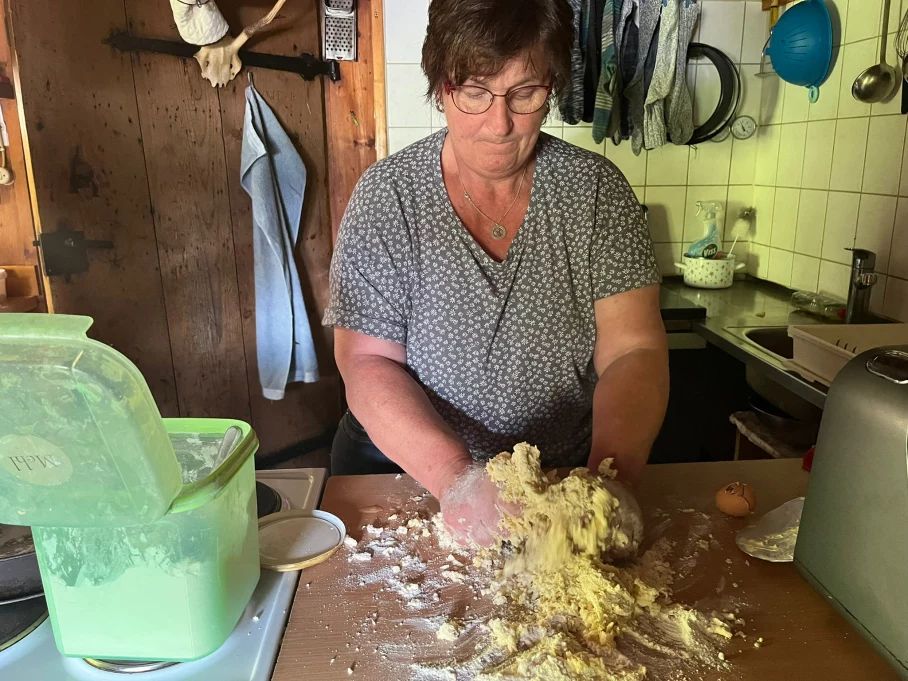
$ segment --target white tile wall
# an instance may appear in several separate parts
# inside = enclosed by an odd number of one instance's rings
[[[820,259],[808,256],[798,253],[793,253],[792,273],[790,286],[795,289],[816,291],[819,279],[819,275]]]
[[[828,199],[824,236],[821,254],[823,259],[847,264],[851,259],[845,248],[853,248],[860,205],[860,194],[855,193],[831,192]]]
[[[795,188],[777,187],[776,192],[770,245],[776,248],[781,248],[790,250],[794,247],[800,195],[800,190]]]
[[[431,106],[425,96],[426,83],[420,66],[416,64],[386,64],[386,82],[388,105],[387,116],[389,129],[401,127],[431,127]]]
[[[824,228],[825,227],[828,192],[817,190],[801,190],[799,204],[796,234],[794,249],[797,253],[815,257],[819,257],[821,253]]]
[[[906,127],[906,118],[901,115],[888,115],[870,118],[862,192],[894,195],[898,195],[902,156]]]
[[[876,269],[883,273],[888,273],[889,255],[893,232],[894,222],[898,197],[870,194],[862,194],[856,230],[855,247],[868,249],[876,253]]]
[[[817,120],[807,124],[803,163],[803,172],[801,182],[802,187],[814,189],[825,189],[829,188],[834,145],[829,142],[835,138],[836,121],[832,120]]]
[[[898,202],[891,246],[890,259],[888,271],[891,275],[908,280],[908,200],[899,198]]]
[[[657,242],[682,242],[684,237],[685,212],[687,188],[682,186],[647,186],[645,200],[649,208],[650,227],[653,240]]]
[[[670,144],[647,153],[647,173],[646,177],[647,185],[686,185],[689,161],[690,148],[686,146],[678,146]]]
[[[830,189],[844,191],[860,191],[862,184],[862,171],[866,154],[867,134],[869,126],[869,116],[851,119],[838,119],[834,144],[833,158],[830,181]]]
[[[429,0],[391,0],[384,5],[385,54],[386,63],[399,63],[418,64],[421,60],[421,50],[427,29]]]
[[[767,277],[772,282],[785,286],[789,286],[791,281],[792,265],[792,261],[793,255],[791,251],[779,249],[771,248]]]
[[[800,187],[801,183],[806,141],[807,123],[797,123],[781,126],[781,130],[778,161],[778,167],[776,181],[777,185],[788,187]]]
[[[687,182],[691,184],[725,185],[729,184],[730,165],[732,149],[732,139],[730,138],[720,143],[707,142],[691,148],[690,152]]]
[[[850,91],[856,75],[879,60],[882,0],[826,0],[832,13],[839,16],[844,38],[837,34],[838,55],[826,83],[821,86],[819,101],[806,107],[807,129],[801,146],[802,102],[791,99],[799,89],[768,79],[763,84],[759,114],[764,124],[757,144],[754,194],[758,210],[758,227],[754,242],[771,246],[765,276],[776,281],[784,280],[785,256],[773,257],[790,237],[790,213],[794,199],[788,188],[800,188],[790,281],[792,287],[826,291],[844,297],[847,293],[851,246],[876,251],[879,280],[872,294],[872,308],[908,322],[908,204],[898,196],[908,196],[908,147],[905,143],[907,118],[900,113],[901,95],[873,106],[854,100]],[[908,0],[892,0],[887,54],[891,63],[896,63],[894,37],[903,11],[908,10]],[[773,203],[770,229],[761,221]]]

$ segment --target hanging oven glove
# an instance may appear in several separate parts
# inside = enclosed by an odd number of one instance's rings
[[[627,122],[628,118],[627,114],[628,104],[625,94],[625,86],[633,76],[636,65],[638,48],[637,7],[638,0],[623,0],[620,10],[616,13],[617,19],[615,34],[617,57],[617,65],[613,95],[613,109],[609,129],[609,133],[614,144],[619,144],[621,140],[629,138],[629,134]]]
[[[691,94],[686,82],[687,60],[687,53],[700,12],[700,4],[694,0],[680,0],[678,27],[678,48],[676,62],[675,77],[671,94],[668,99],[667,121],[669,137],[674,144],[687,144],[693,135],[694,126]]]
[[[584,72],[583,53],[580,42],[583,0],[569,0],[573,15],[574,38],[571,53],[571,69],[570,80],[565,85],[563,93],[561,94],[559,108],[562,120],[566,123],[573,125],[579,123],[583,112],[583,82]]]
[[[640,0],[638,12],[638,46],[637,57],[633,75],[626,86],[624,95],[628,105],[628,124],[634,153],[638,156],[642,148],[642,137],[644,106],[646,96],[645,81],[645,71],[653,39],[655,35],[662,9],[662,0]]]
[[[218,41],[228,33],[229,26],[213,0],[170,0],[175,22],[181,37],[185,42],[200,46],[209,45]]]
[[[615,48],[615,22],[616,0],[606,0],[603,11],[602,24],[601,63],[600,75],[596,93],[596,98],[593,119],[593,139],[597,144],[601,144],[606,136],[613,107],[613,95],[617,65],[617,56]]]
[[[667,143],[667,133],[665,123],[665,100],[671,92],[674,81],[677,55],[679,6],[681,0],[668,0],[667,5],[663,8],[659,27],[657,56],[651,83],[647,92],[644,110],[643,135],[643,146],[647,149],[655,149]]]

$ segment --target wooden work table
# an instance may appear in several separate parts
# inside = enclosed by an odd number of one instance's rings
[[[702,681],[851,681],[855,680],[896,681],[899,677],[855,630],[799,575],[792,564],[773,564],[747,557],[734,544],[734,534],[750,521],[725,517],[714,508],[714,491],[733,480],[749,481],[756,490],[759,514],[806,492],[807,475],[796,460],[650,465],[637,493],[646,516],[661,508],[665,535],[683,536],[690,528],[692,509],[708,514],[709,530],[719,546],[700,553],[691,576],[675,585],[674,600],[706,609],[720,607],[718,592],[738,605],[748,640],[734,639],[724,648],[731,667],[725,671],[705,670]],[[372,586],[350,588],[347,578],[351,569],[342,549],[327,561],[303,572],[272,681],[339,679],[393,680],[410,678],[404,659],[385,659],[377,647],[387,640],[400,639],[407,624],[407,613],[394,601],[395,597]],[[363,526],[387,510],[401,507],[422,489],[410,478],[387,475],[329,478],[320,508],[340,516],[351,535],[359,540]],[[358,625],[374,611],[380,611],[378,624],[366,634]],[[763,646],[757,650],[751,643],[757,635],[763,638]],[[421,504],[434,505],[429,498]]]

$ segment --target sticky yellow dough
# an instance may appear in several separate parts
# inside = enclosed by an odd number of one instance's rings
[[[664,563],[651,564],[645,556],[639,565],[621,567],[609,564],[603,557],[635,553],[642,531],[638,509],[629,494],[612,480],[611,460],[604,463],[598,475],[579,468],[563,480],[541,473],[538,449],[522,442],[510,453],[501,453],[487,464],[488,476],[500,487],[502,500],[522,505],[522,514],[505,518],[502,525],[514,552],[504,551],[502,571],[490,587],[493,602],[500,607],[498,616],[488,622],[489,640],[498,660],[477,677],[484,680],[525,679],[543,681],[640,681],[648,677],[646,667],[617,650],[617,639],[622,636],[669,657],[697,658],[715,655],[709,637],[729,638],[732,632],[722,623],[668,600],[669,566]],[[644,577],[660,575],[659,586],[650,585]]]
[[[625,557],[635,554],[642,532],[639,522],[639,511],[635,512],[628,507],[633,503],[629,493],[611,480],[616,476],[610,458],[602,462],[598,476],[585,468],[574,469],[564,480],[558,480],[555,474],[544,475],[540,467],[540,454],[538,449],[526,443],[515,445],[513,453],[501,453],[487,464],[488,477],[499,487],[502,500],[521,506],[522,512],[518,515],[505,517],[502,528],[512,541],[520,546],[519,556],[507,566],[512,570],[552,571],[566,565],[578,554],[595,559]]]

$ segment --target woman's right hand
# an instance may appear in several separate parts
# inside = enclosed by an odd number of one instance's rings
[[[503,533],[499,524],[504,515],[519,513],[519,508],[501,500],[497,486],[490,480],[483,465],[471,464],[465,468],[443,492],[439,499],[443,519],[449,530],[460,543],[467,544],[474,543],[480,546],[489,546],[501,538]]]

